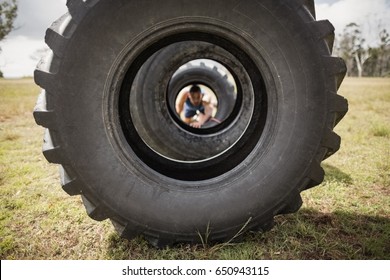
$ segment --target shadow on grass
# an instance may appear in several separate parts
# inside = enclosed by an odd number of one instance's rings
[[[111,234],[107,251],[107,257],[111,259],[184,259],[188,260],[195,259],[364,259],[390,259],[390,218],[375,217],[343,212],[339,211],[334,213],[323,213],[309,209],[302,209],[298,213],[276,217],[275,227],[270,231],[265,233],[255,232],[247,232],[239,243],[227,244],[221,244],[214,246],[201,246],[180,245],[173,248],[159,249],[152,248],[141,236],[130,241],[119,238],[116,234]]]
[[[354,213],[339,211],[331,213],[323,213],[313,209],[303,208],[298,213],[275,217],[275,227],[268,232],[247,232],[239,242],[228,244],[218,244],[213,246],[205,245],[179,245],[173,248],[157,249],[151,246],[141,237],[129,241],[122,239],[115,234],[110,235],[107,251],[108,259],[171,259],[175,260],[183,259],[187,260],[198,259],[312,259],[390,259],[390,218],[369,216]],[[324,183],[335,183],[345,185],[353,185],[352,177],[338,168],[328,164],[322,164],[326,174]]]
[[[326,163],[321,165],[324,168],[325,174],[324,182],[336,182],[343,183],[349,185],[353,183],[353,181],[352,177],[348,174],[342,171],[338,168]]]

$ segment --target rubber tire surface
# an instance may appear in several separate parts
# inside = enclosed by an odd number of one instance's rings
[[[228,79],[227,73],[221,73],[225,69],[220,69],[216,66],[206,65],[205,62],[195,63],[189,61],[179,66],[184,66],[176,71],[170,81],[167,96],[167,100],[172,111],[175,111],[175,101],[180,90],[187,86],[194,84],[201,84],[205,85],[213,91],[217,95],[218,101],[218,110],[215,118],[219,120],[225,120],[232,111],[235,104],[236,96],[234,85]],[[182,42],[167,47],[149,59],[140,70],[135,79],[133,87],[148,86],[150,79],[152,83],[158,74],[167,70],[166,69],[172,63],[172,59],[178,59],[175,57],[181,57],[179,64],[189,60],[189,54],[180,54],[180,50],[187,50],[191,48],[194,43],[188,42]],[[147,90],[148,89],[132,89],[135,91]],[[197,50],[201,52],[204,50]]]
[[[300,192],[322,182],[324,173],[319,163],[339,149],[340,139],[332,130],[347,111],[347,101],[336,93],[346,71],[343,60],[330,56],[335,31],[329,21],[315,21],[312,1],[288,1],[280,0],[248,1],[225,0],[207,1],[196,0],[188,1],[168,0],[162,5],[156,1],[89,0],[67,0],[69,13],[58,20],[47,31],[45,40],[54,53],[39,64],[35,73],[35,82],[43,88],[34,112],[35,121],[46,128],[43,152],[48,161],[61,164],[61,179],[64,190],[71,195],[81,194],[89,216],[97,220],[111,219],[120,235],[129,239],[142,233],[153,245],[160,247],[180,242],[200,243],[200,235],[208,235],[208,241],[222,241],[230,239],[245,225],[245,229],[269,229],[275,215],[297,211],[302,204]],[[126,137],[117,107],[125,75],[135,75],[147,58],[160,49],[172,43],[190,39],[218,44],[241,59],[252,83],[254,100],[254,109],[250,122],[242,138],[219,159],[210,160],[210,173],[207,178],[186,180],[171,175],[146,163]]]
[[[142,67],[135,78],[131,90],[130,104],[135,109],[130,109],[134,125],[138,133],[148,146],[170,157],[180,160],[197,160],[209,157],[213,152],[227,149],[226,145],[217,145],[214,137],[201,136],[190,138],[189,132],[207,134],[207,123],[202,130],[192,128],[181,121],[175,110],[175,103],[177,95],[182,88],[197,83],[206,85],[217,94],[219,102],[216,119],[226,120],[232,112],[235,106],[236,95],[234,91],[234,86],[227,80],[227,76],[220,73],[217,68],[211,68],[202,63],[196,66],[191,64],[182,69],[177,69],[198,56],[198,53],[209,53],[216,48],[210,44],[204,43],[196,44],[192,42],[180,42],[164,48],[149,59]],[[163,80],[169,80],[167,93],[159,98],[152,97],[161,88],[165,88]],[[231,130],[218,134],[218,138],[228,139],[232,137],[233,132]],[[176,126],[181,126],[184,131],[178,130]],[[219,54],[223,52],[222,48],[217,50]]]
[[[235,101],[236,99],[234,89],[234,85],[229,82],[227,75],[223,75],[219,72],[217,67],[210,68],[203,63],[198,66],[192,65],[180,71],[174,76],[172,78],[169,84],[168,94],[172,94],[167,98],[171,99],[169,104],[174,104],[175,99],[178,89],[184,88],[184,86],[195,84],[202,84],[207,86],[216,94],[218,101],[217,111],[215,117],[218,120],[223,121],[231,114],[235,105]]]

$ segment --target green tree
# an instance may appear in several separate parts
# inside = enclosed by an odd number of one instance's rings
[[[348,76],[356,75],[360,77],[363,75],[364,68],[364,64],[370,56],[369,48],[365,48],[365,39],[363,38],[360,26],[355,23],[350,23],[344,28],[343,33],[338,41],[338,45],[337,49],[338,55],[342,57],[346,62],[348,70]]]
[[[349,29],[357,25],[355,23],[351,23],[344,28],[343,33],[339,35],[339,39],[335,42],[337,42],[337,46],[336,50],[338,56],[342,57],[345,61],[348,69],[347,73],[348,77],[353,75],[354,61],[353,51],[355,47],[355,40],[354,36],[350,33]]]
[[[390,76],[390,33],[379,25],[377,31],[378,37],[378,41],[369,46],[363,36],[361,27],[355,23],[350,23],[344,28],[343,33],[338,35],[335,46],[335,52],[346,61],[348,72],[348,76]]]
[[[14,28],[14,21],[17,15],[17,11],[18,7],[17,2],[16,0],[0,0],[0,43]],[[0,78],[3,78],[3,73],[0,69]],[[0,54],[1,52],[1,45],[0,47]]]
[[[377,47],[369,49],[370,57],[365,64],[364,71],[364,75],[369,76],[374,76],[378,77],[389,76],[390,72],[390,36],[386,29],[382,29],[378,34],[379,42]]]
[[[379,76],[384,76],[389,74],[390,69],[390,65],[389,61],[390,57],[390,36],[386,29],[384,29],[379,33],[380,43],[379,47],[378,64],[378,68]]]
[[[14,28],[14,21],[17,15],[17,10],[18,8],[16,0],[1,0],[0,7],[0,41],[2,41]]]

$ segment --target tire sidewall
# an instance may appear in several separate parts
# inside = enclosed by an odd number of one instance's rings
[[[238,7],[233,5],[235,1],[214,1],[209,5],[225,5],[224,16],[211,9],[199,11],[203,1],[192,1],[175,12],[177,1],[167,1],[166,6],[145,2],[143,7],[138,7],[131,1],[100,1],[79,25],[69,45],[58,75],[63,82],[58,88],[61,95],[52,98],[59,114],[60,142],[69,157],[74,159],[72,163],[80,178],[86,185],[84,192],[99,200],[120,217],[140,223],[143,227],[163,232],[183,232],[195,234],[194,229],[204,227],[211,221],[216,230],[233,228],[249,218],[262,219],[280,205],[285,198],[297,190],[318,150],[327,120],[326,108],[327,98],[321,89],[327,81],[323,74],[320,53],[305,50],[304,45],[313,50],[314,43],[308,39],[312,34],[300,17],[290,14],[289,6],[282,6],[277,11],[275,3],[261,5],[254,1],[247,1]],[[249,56],[260,71],[267,93],[267,117],[263,132],[254,147],[238,166],[220,176],[202,181],[183,181],[164,176],[148,167],[129,146],[121,132],[113,104],[119,101],[115,95],[120,91],[120,83],[134,58],[141,54],[143,49],[151,45],[150,37],[157,38],[174,32],[172,26],[183,32],[206,26],[208,30],[230,40],[243,52]],[[206,20],[191,15],[201,13]],[[310,81],[311,75],[316,75],[315,83]],[[184,24],[182,15],[188,15]],[[296,29],[304,31],[297,35]],[[141,16],[147,20],[136,20]]]

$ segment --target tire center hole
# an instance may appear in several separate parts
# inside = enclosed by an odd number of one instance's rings
[[[196,128],[212,127],[222,122],[215,118],[218,108],[218,99],[216,95],[210,88],[205,85],[195,84],[191,86],[187,86],[180,91],[177,96],[175,104],[176,112],[181,121],[190,126]],[[200,92],[195,90],[199,88]]]
[[[181,66],[173,75],[167,93],[168,101],[171,111],[176,116],[175,120],[196,129],[203,129],[215,127],[225,121],[231,114],[235,105],[237,97],[237,87],[231,73],[221,64],[213,60],[205,59],[197,59],[189,62]]]
[[[172,57],[180,47],[184,49],[189,43],[183,42],[170,45],[151,56],[140,68],[127,92],[128,100],[128,111],[131,122],[125,122],[128,133],[127,138],[134,150],[149,164],[153,166],[161,161],[176,166],[180,165],[184,167],[198,165],[204,167],[235,151],[233,147],[241,140],[251,120],[254,106],[254,97],[249,77],[239,62],[234,60],[230,53],[224,53],[225,57],[219,58],[214,49],[208,56],[215,56],[222,61],[203,58],[200,53],[194,53],[192,60],[180,56],[174,59]],[[197,42],[199,48],[210,47],[208,43]]]

